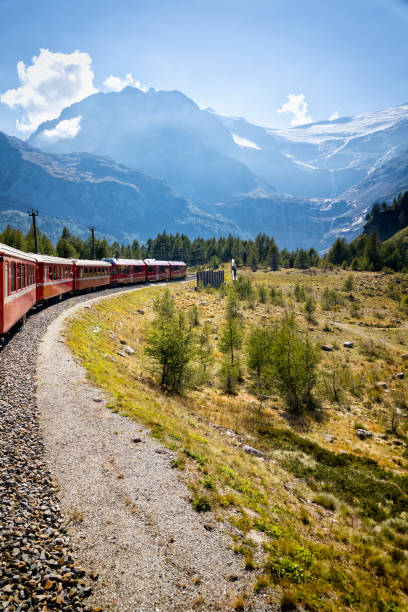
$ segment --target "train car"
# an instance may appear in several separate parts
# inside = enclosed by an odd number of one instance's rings
[[[37,288],[37,302],[41,302],[48,299],[74,291],[74,267],[73,260],[52,256],[35,254],[37,255],[33,255],[37,263],[37,272],[36,276]]]
[[[167,261],[160,261],[153,259],[146,259],[145,263],[147,266],[147,281],[152,282],[163,280],[170,280],[170,263]]]
[[[74,287],[75,291],[79,291],[98,287],[111,284],[111,264],[105,261],[81,260],[75,259],[77,260],[73,260],[74,272]]]
[[[144,261],[140,260],[108,258],[103,260],[111,265],[111,270],[110,275],[112,284],[120,284],[141,283],[146,282],[146,271],[147,267]]]
[[[187,271],[187,267],[185,263],[180,261],[169,261],[170,267],[170,279],[172,280],[181,278],[185,278],[187,274],[186,269]]]
[[[0,244],[0,334],[5,333],[29,311],[36,301],[36,260],[31,254],[27,254],[6,245]]]

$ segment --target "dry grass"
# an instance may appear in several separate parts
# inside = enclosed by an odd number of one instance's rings
[[[398,433],[403,440],[405,431],[405,382],[394,377],[408,365],[402,358],[408,338],[407,318],[386,290],[389,279],[380,274],[354,273],[353,303],[359,303],[359,319],[350,317],[350,298],[342,289],[349,272],[305,273],[296,270],[272,273],[248,273],[254,280],[282,290],[285,305],[241,304],[245,327],[265,319],[279,319],[285,307],[295,309],[300,327],[308,332],[315,342],[336,348],[322,355],[318,393],[321,405],[319,413],[294,420],[277,394],[259,405],[245,380],[236,396],[223,395],[216,379],[218,352],[210,385],[186,391],[181,397],[164,394],[155,382],[154,369],[142,353],[145,322],[152,318],[152,299],[161,290],[148,288],[101,303],[69,323],[68,342],[87,369],[91,379],[112,395],[111,409],[149,425],[153,435],[178,454],[174,465],[182,470],[201,511],[210,506],[218,520],[228,523],[237,554],[241,554],[248,571],[255,569],[254,590],[279,589],[311,610],[402,610],[408,607],[408,571],[406,567],[406,534],[402,532],[408,516],[407,498],[402,496],[401,512],[394,514],[385,496],[374,508],[361,483],[387,482],[391,488],[398,488],[407,473],[406,447],[391,443],[396,434],[390,431],[393,408],[400,406]],[[179,309],[198,306],[200,323],[209,320],[214,346],[226,304],[219,292],[197,293],[189,285],[173,285],[171,289]],[[314,324],[306,321],[302,302],[296,302],[293,293],[297,283],[304,285],[306,295],[313,295],[317,307]],[[331,311],[323,310],[319,301],[326,287],[341,294],[344,302]],[[242,442],[263,449],[265,461],[243,453]],[[344,495],[343,475],[355,480],[355,497]],[[359,425],[373,432],[374,436],[361,441],[355,433]],[[136,350],[134,355],[123,357],[121,340]],[[333,375],[339,388],[337,402],[332,397]],[[353,349],[343,348],[343,341],[354,341]],[[341,463],[343,452],[348,453],[347,466]],[[376,383],[386,381],[387,389],[380,388]],[[376,461],[366,465],[364,457]]]

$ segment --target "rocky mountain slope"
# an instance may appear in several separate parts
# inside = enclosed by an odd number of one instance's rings
[[[107,159],[87,154],[58,155],[46,154],[17,139],[0,133],[0,222],[18,221],[21,214],[31,206],[38,208],[49,224],[53,224],[52,218],[58,217],[57,228],[66,223],[74,231],[90,223],[94,224],[100,233],[122,240],[137,238],[142,240],[162,230],[185,232],[207,236],[239,231],[237,226],[203,212],[172,190],[164,181],[130,169]]]

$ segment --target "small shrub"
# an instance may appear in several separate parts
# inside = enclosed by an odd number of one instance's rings
[[[264,304],[267,302],[267,292],[266,288],[264,284],[260,284],[257,286],[258,302]]]
[[[282,535],[282,530],[276,525],[266,520],[260,519],[256,519],[254,522],[254,527],[259,531],[264,533],[270,537],[278,537]]]
[[[268,587],[269,583],[268,577],[260,575],[262,576],[258,576],[253,588],[254,592],[257,594]]]
[[[301,583],[305,581],[305,572],[303,568],[297,563],[286,557],[278,559],[274,559],[270,558],[267,564],[267,568],[273,577],[276,579],[288,578],[291,581],[295,583]]]
[[[211,510],[211,503],[209,499],[203,496],[198,496],[192,500],[192,506],[195,511],[200,512],[207,512]]]
[[[326,509],[333,511],[335,511],[337,506],[337,502],[336,497],[332,495],[327,493],[319,493],[314,496],[313,501]]]
[[[209,476],[207,476],[204,480],[203,484],[205,488],[211,490],[215,491],[216,489],[216,485],[213,479]]]
[[[281,598],[280,604],[280,608],[282,612],[295,612],[298,610],[296,597],[294,595],[291,591],[284,591]]]
[[[349,275],[345,281],[343,286],[343,290],[346,292],[351,292],[354,286],[354,281],[352,275]]]

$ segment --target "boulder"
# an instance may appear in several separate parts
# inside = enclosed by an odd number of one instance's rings
[[[333,351],[333,348],[330,346],[326,345],[322,345],[321,349],[324,351],[331,352]]]
[[[248,445],[244,445],[243,448],[244,452],[246,452],[246,453],[254,456],[263,458],[264,456],[264,454],[259,450],[252,447]]]
[[[396,374],[396,378],[400,379],[404,379],[405,378],[405,374],[402,372],[400,372]]]
[[[376,383],[378,387],[382,388],[383,389],[387,389],[388,386],[386,382],[382,381],[380,381]]]
[[[345,348],[353,348],[354,344],[353,342],[349,341],[346,342],[344,342],[343,345]]]
[[[368,431],[368,430],[360,428],[356,429],[356,435],[361,439],[371,438],[373,436],[372,432]]]
[[[125,351],[126,353],[130,355],[134,355],[135,351],[129,346],[126,346]]]
[[[403,441],[399,439],[394,439],[392,440],[392,444],[393,444],[397,446],[401,446],[403,445]]]

